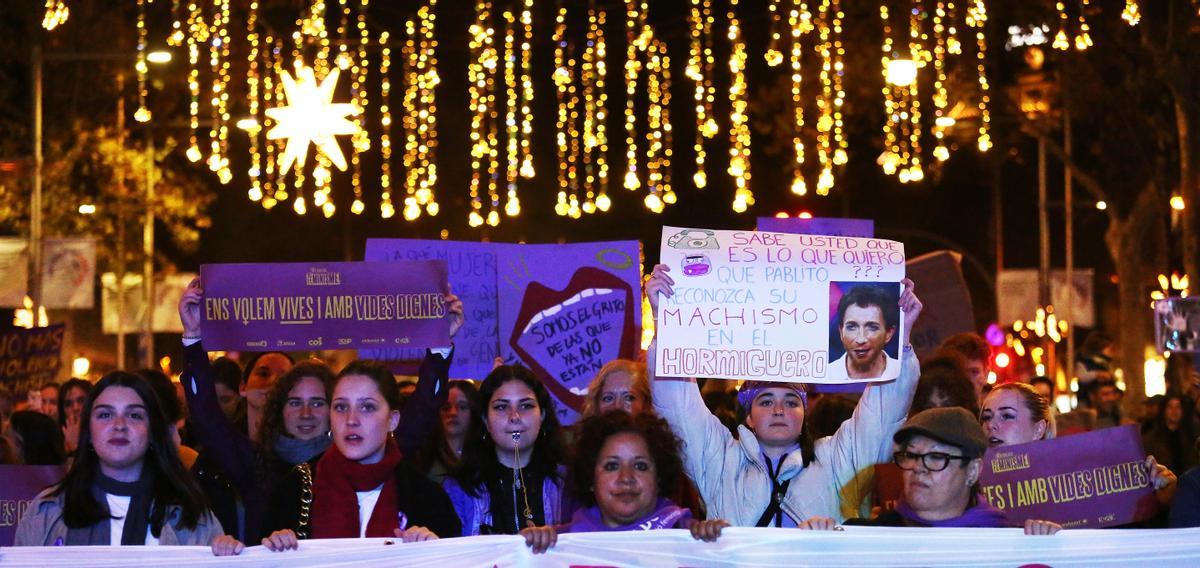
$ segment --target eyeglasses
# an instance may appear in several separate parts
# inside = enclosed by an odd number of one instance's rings
[[[942,452],[932,452],[921,454],[905,451],[898,451],[893,454],[893,460],[896,465],[902,469],[910,471],[916,469],[916,463],[919,459],[926,469],[933,472],[941,471],[947,468],[951,460],[955,460],[970,461],[972,458],[965,456],[958,456],[952,455]]]

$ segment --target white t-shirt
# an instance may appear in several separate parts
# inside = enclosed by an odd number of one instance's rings
[[[109,510],[113,517],[110,521],[110,544],[114,546],[121,545],[124,524],[130,505],[131,497],[111,494],[106,494],[106,499]],[[147,525],[147,534],[145,540],[145,546],[157,546],[160,542],[152,535],[151,528]]]
[[[383,484],[369,491],[361,492],[356,492],[358,502],[360,522],[360,538],[364,538],[366,535],[367,526],[380,495]]]

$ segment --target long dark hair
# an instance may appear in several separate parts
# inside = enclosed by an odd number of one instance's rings
[[[158,397],[144,378],[127,372],[115,371],[105,376],[95,385],[84,406],[82,417],[86,421],[80,428],[77,457],[61,483],[53,490],[52,495],[64,495],[63,520],[69,528],[82,528],[109,519],[108,509],[97,501],[92,490],[93,482],[100,468],[99,459],[94,449],[90,431],[90,421],[94,402],[107,388],[117,386],[130,388],[136,392],[146,408],[149,421],[150,442],[144,458],[144,468],[152,468],[156,474],[153,487],[153,508],[151,514],[151,531],[157,539],[160,535],[167,505],[178,505],[182,511],[179,527],[194,529],[203,515],[209,514],[210,508],[202,491],[181,463]]]
[[[269,459],[276,457],[274,449],[275,441],[281,436],[285,435],[285,427],[283,419],[283,410],[291,391],[302,379],[310,377],[318,379],[324,387],[327,403],[331,400],[334,383],[334,374],[327,364],[313,358],[296,364],[275,383],[269,392],[259,433],[263,455]]]
[[[651,413],[632,414],[619,410],[612,410],[605,413],[587,418],[581,422],[578,430],[579,436],[574,448],[570,471],[568,476],[570,489],[577,500],[586,506],[593,506],[597,502],[594,494],[595,470],[599,454],[607,440],[613,436],[625,433],[637,435],[643,439],[655,464],[658,496],[674,495],[678,488],[671,486],[679,482],[683,468],[680,452],[681,443],[665,420]]]
[[[519,365],[505,365],[495,368],[482,382],[476,402],[473,406],[471,420],[463,450],[463,467],[454,476],[471,495],[478,496],[480,487],[484,484],[499,479],[503,467],[496,455],[496,447],[486,428],[487,409],[493,396],[502,385],[511,381],[520,381],[534,393],[544,417],[532,450],[529,465],[530,469],[544,472],[548,475],[558,477],[557,466],[563,462],[565,454],[561,427],[554,402],[548,390],[529,369]]]
[[[421,448],[417,454],[414,464],[419,470],[427,472],[439,461],[446,466],[447,472],[457,472],[461,468],[462,460],[453,450],[450,446],[444,424],[439,415],[434,424],[433,434]],[[473,416],[480,406],[479,400],[479,389],[469,380],[454,380],[449,383],[449,390],[459,390],[467,400]],[[470,423],[468,423],[468,432],[466,436],[470,436]],[[446,406],[451,403],[447,399]],[[464,439],[464,452],[466,444]]]
[[[92,389],[92,385],[89,381],[78,378],[71,378],[62,385],[60,389],[58,401],[59,418],[58,418],[60,425],[66,426],[66,402],[67,396],[71,389],[77,388],[84,391],[85,399]]]
[[[63,432],[54,419],[37,411],[27,410],[16,412],[12,415],[9,426],[21,439],[21,453],[19,457],[23,465],[60,465],[65,463],[67,455]]]

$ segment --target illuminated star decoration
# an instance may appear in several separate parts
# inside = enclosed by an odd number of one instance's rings
[[[286,171],[294,163],[305,164],[310,142],[340,170],[345,171],[348,165],[334,136],[340,135],[352,135],[359,131],[359,126],[345,117],[360,114],[361,108],[351,103],[331,103],[340,69],[335,65],[324,80],[318,83],[312,68],[297,64],[295,80],[287,71],[283,71],[281,78],[288,106],[265,110],[266,115],[275,120],[276,124],[266,135],[269,140],[287,139],[286,151],[280,157],[280,171]]]

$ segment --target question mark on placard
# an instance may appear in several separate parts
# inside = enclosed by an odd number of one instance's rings
[[[859,278],[859,275],[862,267],[857,265],[854,269],[854,278],[857,279]]]
[[[876,279],[880,278],[882,275],[883,270],[884,272],[884,266],[880,265],[882,266],[879,266],[876,272]]]

